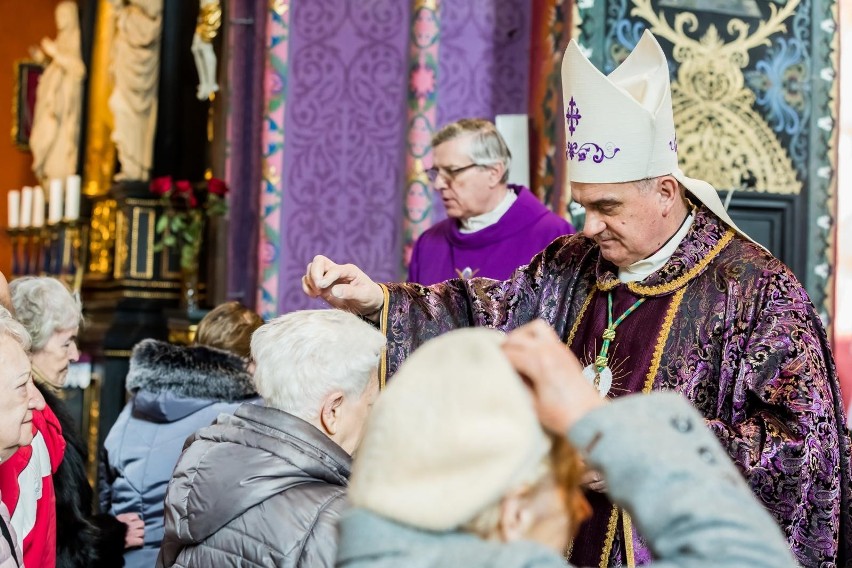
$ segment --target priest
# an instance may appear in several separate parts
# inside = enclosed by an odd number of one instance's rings
[[[448,217],[423,233],[415,242],[409,267],[409,281],[427,285],[453,278],[467,279],[476,276],[502,280],[508,278],[519,266],[527,264],[531,258],[558,237],[575,233],[572,225],[547,209],[527,188],[508,183],[511,160],[510,149],[492,122],[481,119],[462,119],[442,127],[432,138],[434,164],[426,172],[436,191],[440,196]]]
[[[656,390],[676,391],[692,402],[725,447],[758,498],[776,518],[799,562],[805,566],[848,566],[852,561],[850,525],[850,447],[835,368],[823,326],[803,287],[787,267],[736,227],[710,184],[686,177],[679,168],[667,60],[655,38],[647,31],[629,57],[608,76],[601,74],[571,41],[562,62],[567,158],[573,199],[586,208],[586,222],[582,233],[555,241],[507,280],[459,279],[429,287],[407,284],[377,285],[354,265],[338,265],[319,255],[309,266],[302,285],[307,293],[376,321],[389,338],[385,374],[390,376],[410,352],[426,340],[456,327],[485,326],[508,331],[536,318],[547,320],[584,364],[586,378],[606,397]],[[604,481],[591,474],[588,495],[595,511],[574,542],[570,559],[577,565],[624,566],[646,564],[653,556],[630,517],[609,502]]]

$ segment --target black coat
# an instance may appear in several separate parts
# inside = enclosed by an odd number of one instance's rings
[[[119,568],[124,566],[123,558],[126,526],[113,516],[93,513],[93,492],[86,475],[87,447],[78,432],[77,427],[64,404],[48,387],[37,385],[47,404],[56,416],[61,426],[66,445],[64,457],[53,478],[56,499],[57,525],[56,529],[57,547],[57,568]]]

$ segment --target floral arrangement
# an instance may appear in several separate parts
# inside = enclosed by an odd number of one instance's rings
[[[151,180],[150,191],[161,199],[167,213],[158,220],[155,230],[160,239],[154,249],[159,251],[166,247],[180,249],[180,265],[183,271],[197,270],[197,264],[203,239],[206,218],[224,215],[227,211],[226,196],[229,188],[222,179],[211,178],[200,184],[194,184],[186,180],[174,181],[169,175]]]

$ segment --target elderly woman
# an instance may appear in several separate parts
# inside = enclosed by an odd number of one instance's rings
[[[16,316],[32,337],[31,359],[33,378],[47,404],[45,416],[56,416],[64,447],[64,455],[52,478],[55,493],[56,539],[56,565],[61,568],[121,566],[124,546],[141,538],[141,521],[137,515],[129,515],[120,519],[107,515],[92,515],[93,493],[86,474],[87,448],[73,419],[56,393],[65,382],[70,365],[79,358],[76,340],[82,315],[80,302],[62,282],[53,278],[41,277],[24,277],[13,281],[10,285],[11,297]],[[51,439],[47,431],[43,431],[44,439]],[[49,432],[58,431],[54,426]]]
[[[15,280],[9,285],[16,317],[29,332],[32,338],[31,358],[33,374],[37,384],[48,385],[57,389],[63,387],[71,363],[76,362],[79,358],[76,340],[82,318],[82,308],[79,301],[58,279],[42,277],[23,277]]]
[[[30,370],[30,364],[26,353],[30,345],[30,339],[25,329],[13,319],[6,308],[0,306],[0,463],[4,463],[15,454],[19,447],[29,445],[33,440],[34,434],[33,421],[35,412],[44,408],[44,402],[33,383]],[[12,525],[8,509],[4,503],[0,502],[0,568],[17,568],[23,565],[23,555],[16,531]],[[0,492],[7,486],[8,478],[0,475]]]
[[[193,568],[233,565],[236,558],[245,566],[281,566],[320,568],[334,566],[337,520],[344,507],[344,494],[350,471],[350,454],[358,447],[366,418],[379,390],[377,370],[385,340],[381,333],[352,314],[334,310],[296,312],[282,316],[261,327],[252,338],[252,355],[256,364],[254,381],[267,406],[244,404],[231,416],[221,415],[215,424],[192,436],[174,471],[166,499],[166,529],[158,566]]]
[[[660,566],[719,567],[791,567],[796,565],[779,529],[755,498],[697,412],[676,394],[639,395],[605,402],[583,376],[579,363],[546,323],[538,321],[513,331],[506,340],[499,332],[480,328],[455,330],[426,343],[402,365],[373,412],[353,469],[349,495],[353,508],[341,519],[338,568],[435,568],[443,566],[530,568],[566,568],[562,553],[587,509],[580,491],[575,451],[563,446],[556,455],[545,431],[578,449],[587,463],[605,475],[613,501],[626,509],[656,554]],[[526,389],[521,374],[532,388]]]
[[[150,339],[137,344],[132,354],[126,387],[132,396],[106,438],[100,481],[101,509],[115,515],[141,510],[145,525],[144,546],[125,552],[125,566],[129,568],[151,568],[155,563],[163,535],[163,503],[169,480],[187,437],[200,428],[211,424],[220,413],[231,414],[245,400],[257,397],[248,367],[251,335],[264,322],[256,313],[237,302],[228,302],[217,307],[204,317],[198,325],[196,346],[187,347]]]

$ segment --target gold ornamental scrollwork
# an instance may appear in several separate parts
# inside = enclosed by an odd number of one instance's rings
[[[116,224],[114,254],[114,266],[113,275],[115,279],[122,279],[125,274],[125,264],[129,256],[129,240],[127,218],[125,214],[121,209],[116,209]]]
[[[793,14],[801,0],[789,0],[781,9],[771,3],[769,18],[761,22],[751,34],[747,23],[737,18],[729,19],[726,32],[734,39],[724,41],[715,25],[710,25],[699,41],[686,35],[698,29],[698,17],[693,12],[678,12],[671,26],[662,12],[655,13],[649,0],[635,0],[631,15],[642,18],[650,24],[650,32],[673,43],[672,56],[679,64],[676,80],[672,84],[672,101],[678,136],[678,153],[683,171],[689,176],[707,181],[720,189],[740,187],[743,174],[749,172],[755,181],[754,190],[782,194],[799,194],[802,189],[790,157],[766,121],[754,108],[755,95],[745,84],[743,69],[749,64],[749,50],[768,43],[772,34],[786,31],[785,20]]]
[[[108,276],[112,271],[113,249],[115,245],[116,225],[116,214],[117,202],[112,199],[102,199],[94,202],[92,213],[89,248],[89,264],[88,269],[89,273],[102,277]]]

